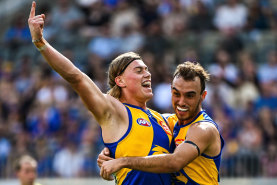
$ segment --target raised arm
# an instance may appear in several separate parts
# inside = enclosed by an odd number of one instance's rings
[[[197,145],[199,149],[199,154],[197,149],[194,144],[184,142],[178,146],[175,150],[173,154],[163,154],[144,157],[127,157],[106,161],[102,165],[101,169],[100,174],[104,179],[108,179],[112,173],[116,172],[122,168],[129,168],[142,171],[156,173],[167,173],[176,172],[183,168],[196,158],[202,153],[208,154],[212,156],[217,155],[220,151],[219,136],[218,132],[215,127],[205,124],[198,124],[197,126],[191,127],[187,135],[186,141],[191,141]],[[217,144],[211,144],[215,142]]]
[[[33,2],[32,5],[28,21],[29,26],[32,37],[32,41],[41,53],[50,66],[64,78],[74,89],[80,96],[84,103],[87,107],[94,115],[100,125],[108,123],[107,119],[116,113],[120,113],[125,111],[117,111],[124,108],[124,106],[120,104],[120,102],[114,98],[108,95],[102,93],[100,90],[90,78],[73,65],[73,63],[60,53],[51,46],[43,37],[43,31],[45,15],[43,14],[39,15],[35,15],[36,2]]]

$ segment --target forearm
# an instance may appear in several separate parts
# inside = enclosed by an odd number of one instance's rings
[[[37,42],[34,43],[35,46],[41,50],[41,53],[49,65],[67,81],[72,84],[77,83],[83,75],[81,74],[83,74],[78,68],[74,66],[72,62],[60,53],[55,49],[43,38]]]
[[[177,161],[172,154],[163,154],[159,155],[156,155],[144,157],[130,157],[120,158],[122,159],[121,163],[122,162],[121,166],[125,168],[129,168],[142,171],[156,173],[170,173],[179,171],[182,167]]]

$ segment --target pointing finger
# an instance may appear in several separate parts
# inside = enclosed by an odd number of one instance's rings
[[[29,18],[33,18],[35,15],[36,2],[34,1],[33,0],[31,9],[30,13]]]

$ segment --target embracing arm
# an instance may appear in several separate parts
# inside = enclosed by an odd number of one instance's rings
[[[110,180],[112,174],[118,171],[123,168],[128,168],[147,172],[158,173],[166,173],[177,172],[185,166],[190,162],[197,157],[197,152],[195,148],[190,146],[185,142],[177,147],[173,154],[162,154],[144,157],[128,157],[118,158],[113,160],[105,161],[102,165],[100,172],[100,174],[103,179]]]
[[[195,146],[189,143],[184,142],[178,146],[175,150],[173,154],[163,154],[144,157],[128,157],[120,158],[113,160],[107,161],[102,164],[101,171],[100,173],[103,178],[107,178],[113,173],[123,168],[129,168],[133,169],[147,172],[160,173],[167,173],[176,172],[183,168],[191,162],[198,157],[198,151]],[[186,140],[195,143],[199,147],[200,153],[207,152],[209,153],[211,143],[215,142],[215,138],[218,136],[216,129],[209,126],[197,125],[195,127],[191,127],[187,135]]]
[[[104,170],[106,163],[110,162],[112,166],[115,166],[115,168],[112,168],[112,172],[117,171],[122,168],[128,168],[147,172],[158,173],[166,173],[177,172],[198,156],[198,152],[197,151],[194,147],[189,144],[185,143],[183,143],[178,146],[173,154],[162,154],[143,157],[126,157],[120,158],[113,160],[108,161],[103,163],[103,170]]]

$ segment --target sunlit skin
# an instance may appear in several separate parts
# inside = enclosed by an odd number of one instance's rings
[[[181,77],[176,77],[173,79],[172,86],[172,105],[179,120],[179,124],[182,125],[186,124],[192,121],[197,115],[201,110],[201,104],[203,100],[204,100],[207,93],[206,91],[205,91],[201,93],[201,86],[200,79],[199,77],[195,77],[193,81],[189,80],[190,81],[186,81]]]
[[[82,101],[90,112],[94,115],[94,117],[101,127],[102,131],[102,135],[104,142],[109,143],[117,142],[126,132],[129,126],[129,120],[126,108],[122,103],[126,103],[141,107],[141,108],[146,109],[146,102],[153,97],[151,86],[151,76],[146,65],[144,64],[142,60],[136,60],[130,63],[123,73],[115,78],[116,85],[120,87],[121,91],[121,97],[118,99],[108,94],[102,92],[97,86],[86,74],[81,71],[67,58],[50,45],[43,37],[43,31],[45,16],[44,14],[36,15],[36,3],[33,2],[29,16],[28,23],[34,44],[40,51],[40,52],[51,68],[61,75],[79,95]]]
[[[153,95],[151,85],[151,75],[147,67],[142,60],[135,60],[127,67],[123,74],[117,77],[116,80],[117,85],[121,87],[123,96],[120,99],[121,102],[127,102],[134,105],[141,107],[145,109],[146,107],[146,102],[151,99]]]
[[[127,168],[154,173],[169,173],[176,172],[182,169],[199,156],[199,155],[195,147],[191,144],[182,142],[175,150],[172,154],[163,154],[144,157],[126,157],[115,159],[110,158],[106,156],[102,159],[98,160],[98,163],[101,167],[100,176],[107,180],[112,180],[111,174],[123,168]],[[181,125],[187,124],[194,120],[201,110],[201,105],[207,93],[206,91],[201,92],[201,85],[200,78],[196,77],[192,80],[185,80],[181,77],[176,76],[173,80],[172,85],[172,104]],[[209,156],[216,156],[220,153],[221,147],[221,143],[218,130],[215,126],[207,122],[199,122],[192,125],[187,132],[186,136],[186,140],[191,141],[199,147],[199,152]]]
[[[35,165],[34,167],[34,164],[27,162],[22,164],[21,163],[21,167],[20,169],[17,173],[17,176],[21,184],[22,185],[34,185],[34,182],[37,176],[36,167]]]

